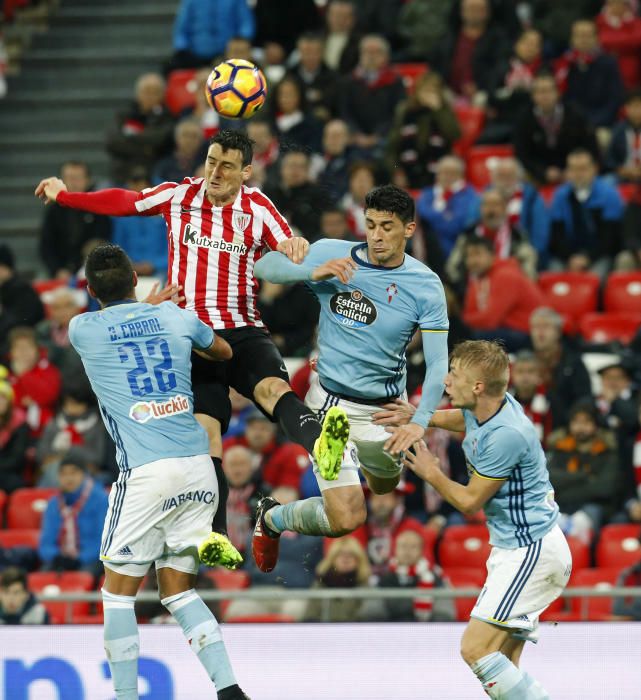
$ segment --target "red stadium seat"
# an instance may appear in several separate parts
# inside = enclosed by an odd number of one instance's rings
[[[295,618],[291,616],[279,614],[265,614],[263,615],[237,616],[225,620],[226,623],[289,623],[296,622]]]
[[[46,509],[48,500],[54,495],[58,493],[58,490],[53,488],[25,488],[14,491],[9,498],[7,513],[7,527],[11,529],[16,528],[26,529],[40,527],[43,514]]]
[[[608,276],[605,287],[604,298],[604,308],[606,312],[632,312],[641,313],[641,272],[613,272]]]
[[[102,625],[104,621],[104,618],[102,614],[88,614],[84,615],[72,614],[71,621],[72,624],[83,625]]]
[[[576,537],[567,534],[566,536],[572,557],[572,566],[574,571],[590,567],[591,563],[590,546]]]
[[[577,597],[570,599],[570,611],[566,613],[561,612],[554,618],[560,621],[578,621],[582,620],[601,621],[611,619],[613,598],[603,597],[598,598],[590,597]],[[593,587],[600,590],[613,587],[620,573],[620,568],[591,568],[577,571],[571,576],[569,587]]]
[[[92,590],[93,576],[86,572],[36,572],[28,575],[28,587],[35,593],[52,595],[64,592],[83,592]],[[74,615],[89,615],[89,603],[84,601],[72,602],[49,602],[42,599],[42,603],[48,611],[52,621],[57,624],[70,622]]]
[[[477,107],[460,104],[454,104],[454,109],[461,131],[461,136],[458,141],[454,144],[454,151],[460,156],[465,158],[469,148],[474,144],[482,132],[485,124],[485,113],[483,109]]]
[[[634,195],[638,190],[638,186],[634,183],[621,183],[617,185],[620,196],[626,204],[631,200]]]
[[[438,550],[439,562],[444,569],[457,568],[461,566],[480,569],[485,573],[487,560],[491,550],[489,543],[489,534],[486,525],[453,525],[445,529]]]
[[[571,272],[542,272],[539,276],[538,284],[545,298],[547,304],[569,321],[567,330],[573,331],[580,318],[587,313],[595,312],[597,308],[600,283],[600,278],[596,275],[591,273]]]
[[[639,539],[641,535],[641,527],[637,525],[620,524],[622,525],[607,525],[602,528],[596,550],[596,563],[598,567],[617,567],[622,569],[641,561],[641,543]]]
[[[458,567],[444,569],[444,575],[453,588],[482,587],[485,581],[486,575],[486,571],[476,568]],[[456,617],[457,621],[467,621],[474,606],[476,601],[476,597],[463,597],[454,599],[456,611]]]
[[[206,572],[206,576],[213,581],[217,589],[222,590],[236,590],[248,588],[250,585],[250,578],[246,571],[232,571],[220,568],[217,568]],[[224,619],[227,611],[232,601],[230,600],[220,600],[220,608],[221,618]]]
[[[428,65],[425,63],[420,63],[398,63],[392,65],[393,70],[402,78],[406,89],[409,94],[413,93],[415,85],[419,77],[420,77],[428,71]]]
[[[7,495],[5,491],[0,490],[0,529],[4,527],[4,511],[7,499]]]
[[[510,145],[489,145],[485,146],[474,146],[469,149],[467,153],[467,178],[470,184],[480,191],[490,184],[490,175],[488,167],[490,159],[510,157],[514,155],[514,148]]]
[[[36,291],[40,296],[44,293],[62,287],[69,285],[66,281],[57,279],[50,279],[48,280],[36,280],[32,282],[32,285]]]
[[[598,344],[604,344],[614,341],[619,341],[624,344],[628,344],[633,339],[641,325],[641,313],[595,313],[587,314],[580,319],[579,326],[581,336],[588,342]]]
[[[40,529],[14,529],[10,530],[0,530],[0,548],[26,547],[37,550],[39,542],[40,533]]]
[[[563,598],[559,597],[549,605],[544,612],[540,615],[540,620],[545,621],[556,621],[561,616],[565,614],[565,602]]]
[[[165,102],[168,108],[174,116],[178,115],[185,109],[194,106],[196,101],[194,79],[197,69],[173,70],[168,78]]]

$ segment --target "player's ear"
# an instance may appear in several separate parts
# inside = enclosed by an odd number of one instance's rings
[[[87,291],[90,297],[96,299],[98,298],[93,288],[89,285],[87,285]]]
[[[243,182],[247,182],[251,177],[252,173],[252,165],[250,164],[242,168],[241,175]]]
[[[416,223],[412,221],[405,225],[405,238],[407,239],[411,238],[414,234],[416,229]]]
[[[136,271],[134,271],[133,274],[133,287],[134,289],[137,285],[138,283],[138,276]]]

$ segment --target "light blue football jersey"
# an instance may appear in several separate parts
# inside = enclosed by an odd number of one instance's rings
[[[521,406],[509,393],[505,399],[499,411],[486,421],[479,423],[471,411],[463,410],[467,433],[462,444],[469,471],[487,479],[505,479],[505,483],[487,503],[484,508],[490,533],[490,543],[501,548],[520,548],[536,542],[549,532],[557,522],[559,510],[555,502],[544,453],[534,426],[525,414]]]
[[[191,347],[203,349],[211,346],[214,336],[213,330],[199,320],[193,312],[181,309],[171,302],[154,305],[132,301],[110,304],[100,311],[81,314],[71,321],[69,331],[70,341],[79,354],[98,401],[105,426],[115,443],[118,463],[121,470],[131,469],[160,459],[208,454],[208,436],[193,416],[193,396],[191,386]]]

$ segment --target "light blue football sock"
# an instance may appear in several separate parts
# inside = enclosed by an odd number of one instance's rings
[[[161,600],[163,604],[180,625],[192,649],[198,657],[218,691],[237,683],[226,650],[218,623],[215,617],[207,607],[194,589],[189,590]]]
[[[117,700],[138,700],[138,673],[139,639],[137,623],[134,610],[135,596],[127,596],[112,594],[103,588],[102,593],[104,613],[104,646],[110,668]]]
[[[268,527],[279,533],[287,530],[309,535],[333,536],[333,532],[326,513],[322,497],[313,497],[307,499],[292,502],[285,505],[278,505],[268,510],[265,514],[265,521]]]
[[[530,693],[533,700],[550,700],[550,696],[547,692],[537,680],[531,677],[528,673],[523,673],[524,677],[528,683],[528,688]]]
[[[495,652],[480,659],[470,666],[480,680],[487,695],[496,700],[532,700],[535,696],[530,693],[529,684],[524,675],[505,655],[499,652]]]

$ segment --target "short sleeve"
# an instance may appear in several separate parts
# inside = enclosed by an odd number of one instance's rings
[[[214,340],[214,332],[212,328],[201,321],[196,314],[190,311],[174,307],[181,315],[187,327],[187,335],[191,340],[195,349],[206,349],[210,347]]]
[[[85,334],[83,332],[85,314],[80,314],[71,319],[69,324],[68,335],[70,343],[79,354],[81,354],[84,348],[83,338]]]
[[[523,438],[518,431],[506,426],[501,426],[490,433],[479,448],[473,467],[478,476],[489,479],[508,479],[514,469],[519,463],[524,446]]]
[[[135,204],[136,209],[140,215],[149,216],[163,213],[164,209],[169,205],[179,184],[172,182],[166,182],[154,187],[147,188],[141,191]]]
[[[449,321],[447,311],[447,305],[443,286],[440,280],[434,275],[432,279],[428,279],[422,294],[418,297],[420,306],[418,311],[419,315],[419,325],[422,332],[447,332],[449,328]]]

